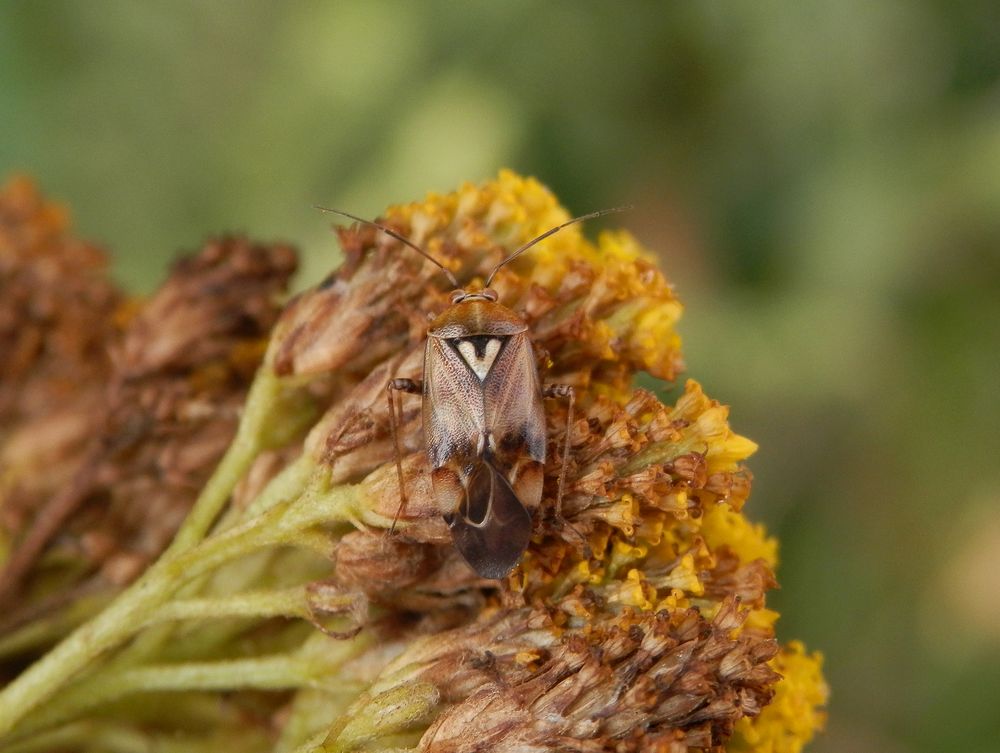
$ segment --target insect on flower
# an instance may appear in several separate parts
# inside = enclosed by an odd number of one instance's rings
[[[569,399],[556,509],[559,516],[565,478],[568,432],[572,421],[575,396],[571,385],[541,385],[526,321],[501,303],[490,285],[499,270],[531,247],[569,225],[624,209],[608,209],[576,217],[548,230],[514,251],[496,265],[479,291],[464,290],[450,270],[404,236],[382,225],[339,210],[318,208],[375,227],[438,265],[455,288],[449,307],[429,324],[422,381],[398,378],[388,381],[387,396],[400,493],[400,503],[392,528],[407,504],[398,442],[395,392],[421,394],[425,451],[430,462],[433,493],[439,509],[450,530],[457,549],[473,569],[484,578],[500,579],[516,565],[529,543],[533,511],[541,502],[546,446],[546,426],[542,399],[556,397]]]

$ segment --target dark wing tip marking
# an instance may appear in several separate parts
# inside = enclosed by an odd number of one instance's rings
[[[456,547],[468,563],[480,576],[490,579],[501,579],[518,563],[530,540],[532,516],[515,494],[506,479],[486,460],[481,460],[470,477],[466,499],[457,512],[445,518],[451,530]]]

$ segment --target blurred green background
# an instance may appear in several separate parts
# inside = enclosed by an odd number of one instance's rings
[[[318,202],[373,216],[386,205],[491,177],[504,165],[540,177],[576,213],[633,202],[636,211],[615,220],[659,252],[688,309],[682,324],[690,373],[733,409],[733,426],[761,443],[749,512],[782,538],[779,634],[824,650],[833,694],[828,732],[810,748],[816,752],[1000,751],[1000,66],[1000,4],[983,1],[736,3],[427,2],[122,2],[13,2],[0,5],[0,173],[29,172],[48,194],[71,205],[81,233],[114,251],[116,276],[134,291],[149,291],[175,253],[196,248],[206,235],[229,229],[296,242],[307,254],[303,282],[317,279],[338,257],[327,219],[309,207]]]

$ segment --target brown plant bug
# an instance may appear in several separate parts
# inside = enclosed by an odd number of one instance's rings
[[[450,270],[400,233],[385,226],[341,211],[316,207],[378,229],[424,256],[440,268],[455,288],[450,306],[430,323],[425,347],[423,380],[392,378],[386,389],[401,501],[390,531],[407,505],[396,421],[396,391],[422,395],[422,416],[425,450],[430,463],[433,494],[460,554],[482,578],[501,579],[518,563],[529,542],[532,524],[531,512],[540,505],[546,456],[546,425],[542,398],[557,397],[569,399],[555,514],[560,517],[567,464],[569,429],[572,423],[575,395],[571,385],[541,385],[526,321],[500,303],[490,284],[499,270],[534,245],[569,225],[626,209],[622,207],[594,212],[570,219],[524,244],[494,267],[481,290],[471,292],[463,288]]]

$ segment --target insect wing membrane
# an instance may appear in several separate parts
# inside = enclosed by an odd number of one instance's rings
[[[472,568],[484,578],[500,579],[517,564],[529,541],[531,529],[531,515],[516,496],[505,478],[486,460],[477,463],[468,480],[466,497],[455,515],[444,516],[451,530],[455,545]]]
[[[486,425],[497,446],[496,453],[501,467],[513,468],[524,457],[544,464],[546,452],[545,418],[536,366],[530,341],[525,334],[512,335],[496,359],[483,385],[485,418]],[[538,500],[522,500],[530,507],[537,506]]]
[[[541,499],[542,467],[545,457],[545,422],[537,371],[529,338],[522,333],[499,335],[471,334],[455,338],[429,337],[425,357],[424,425],[426,449],[431,462],[434,493],[441,512],[452,531],[454,544],[472,568],[485,578],[502,578],[519,560],[528,543],[531,531],[531,512]]]
[[[427,454],[433,468],[440,468],[453,458],[471,458],[485,429],[485,421],[481,385],[475,375],[469,370],[460,356],[442,339],[429,337],[426,345],[423,411],[423,421]]]

